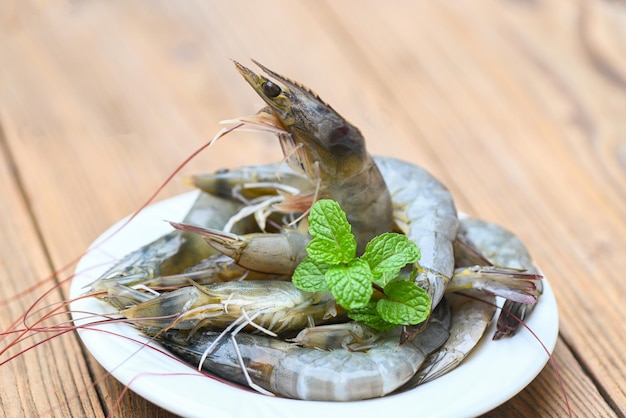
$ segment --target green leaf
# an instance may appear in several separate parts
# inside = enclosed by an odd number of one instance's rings
[[[373,293],[372,282],[372,275],[368,265],[365,261],[358,259],[354,259],[347,264],[343,264],[330,267],[325,275],[327,285],[333,296],[339,304],[348,310],[361,307],[368,303]]]
[[[295,270],[292,277],[292,281],[295,287],[301,290],[309,292],[315,292],[327,290],[325,274],[329,266],[322,263],[318,263],[310,257],[305,257]]]
[[[378,331],[388,331],[398,326],[398,324],[387,322],[381,317],[376,308],[377,305],[376,301],[372,301],[362,307],[349,310],[347,313],[348,317],[352,319]]]
[[[399,274],[402,268],[409,264],[417,262],[420,257],[420,252],[416,244],[410,240],[404,235],[393,233],[384,233],[372,239],[367,245],[364,253],[361,258],[368,262],[376,283],[384,287],[389,281],[396,278]]]
[[[393,280],[386,285],[384,289],[387,299],[382,299],[378,301],[376,307],[379,314],[385,321],[404,325],[413,325],[418,324],[426,320],[430,311],[431,300],[426,291],[414,284],[413,282],[405,280]]]
[[[347,263],[356,257],[356,242],[354,236],[351,232],[351,227],[347,220],[346,216],[337,202],[327,199],[323,199],[315,203],[312,208],[309,217],[309,232],[312,238],[310,242],[307,246],[307,252],[310,257],[321,263],[332,264]]]

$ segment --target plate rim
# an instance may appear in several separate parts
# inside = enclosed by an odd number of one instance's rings
[[[154,366],[153,355],[157,352],[126,340],[120,340],[106,332],[122,332],[126,337],[137,338],[145,343],[147,339],[139,335],[135,329],[126,324],[118,323],[99,326],[100,331],[78,328],[78,333],[87,350],[116,379],[149,401],[173,413],[184,416],[197,416],[199,409],[209,407],[211,414],[219,412],[225,416],[240,416],[253,413],[259,418],[266,410],[270,417],[291,416],[294,407],[298,409],[300,418],[319,418],[320,414],[324,416],[341,416],[358,412],[361,418],[378,418],[392,407],[404,406],[415,408],[414,402],[423,398],[435,399],[440,390],[450,397],[450,385],[463,380],[463,374],[475,371],[475,362],[481,360],[481,353],[495,344],[503,344],[498,352],[510,349],[514,352],[533,352],[532,359],[527,354],[523,373],[517,371],[517,379],[498,373],[491,373],[491,377],[502,378],[494,386],[473,380],[470,392],[478,394],[478,399],[461,396],[462,402],[443,402],[438,408],[422,407],[415,411],[422,415],[445,417],[450,416],[474,416],[487,412],[512,398],[534,380],[548,362],[547,354],[540,349],[544,356],[543,361],[537,353],[539,345],[527,330],[522,328],[514,338],[496,341],[484,338],[463,363],[453,371],[431,382],[408,391],[380,398],[346,402],[307,401],[267,396],[232,387],[220,382],[204,378],[202,383],[191,383],[193,387],[204,386],[220,397],[217,403],[208,404],[187,397],[197,391],[183,390],[179,393],[180,386],[174,384],[176,391],[162,392],[161,378],[137,378],[137,362]],[[148,206],[133,219],[120,233],[104,242],[98,249],[92,250],[130,217],[125,217],[110,227],[96,239],[85,256],[79,261],[70,289],[71,300],[84,292],[84,286],[90,283],[107,268],[101,259],[112,255],[123,256],[128,251],[116,252],[116,241],[125,240],[124,248],[130,245],[139,246],[149,242],[171,229],[162,219],[181,220],[200,192],[194,191],[174,196]],[[558,337],[558,310],[555,297],[549,282],[544,275],[544,291],[533,314],[527,322],[540,337],[548,352],[553,353]],[[79,312],[96,311],[100,314],[113,311],[108,305],[94,298],[83,298],[72,302],[70,308],[74,322],[79,326],[98,318],[88,318]],[[138,240],[127,240],[135,237],[135,231],[151,229]],[[197,376],[203,376],[186,365],[186,373]],[[168,376],[170,384],[178,382],[182,376]],[[119,340],[112,344],[118,351],[106,347],[112,337]],[[176,362],[161,354],[168,367],[178,368],[168,362]],[[488,333],[493,334],[496,321],[492,321]],[[521,363],[519,359],[513,363],[518,371]],[[235,400],[229,404],[223,403],[232,396]],[[489,396],[481,396],[481,391],[487,391]],[[521,345],[529,347],[520,351]],[[511,341],[519,343],[519,348]],[[471,403],[465,399],[475,399]]]

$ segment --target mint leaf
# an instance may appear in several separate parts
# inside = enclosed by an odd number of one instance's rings
[[[337,202],[327,199],[323,199],[314,204],[309,215],[309,232],[312,238],[311,242],[307,246],[307,254],[316,261],[321,263],[332,264],[347,263],[356,257],[356,242],[354,236],[351,232],[351,227],[347,220],[346,216]]]
[[[349,310],[347,313],[348,317],[378,331],[388,331],[398,326],[398,324],[388,322],[382,319],[376,308],[377,305],[376,301],[372,301],[362,307]]]
[[[377,302],[376,308],[382,319],[388,322],[405,325],[414,325],[422,322],[427,319],[430,309],[430,298],[426,291],[414,284],[413,282],[405,280],[393,280],[386,285],[384,289],[387,299],[382,299]]]
[[[371,240],[361,258],[356,258],[356,242],[345,214],[334,200],[320,200],[314,204],[309,215],[309,232],[312,238],[307,247],[308,255],[295,270],[292,279],[295,286],[302,290],[312,292],[329,290],[338,304],[348,310],[348,316],[374,329],[383,331],[392,329],[398,325],[413,325],[425,321],[430,310],[430,298],[426,292],[410,281],[396,279],[407,264],[414,264],[412,275],[417,274],[417,267],[415,263],[420,259],[420,252],[416,245],[403,235],[391,233],[386,233]],[[373,290],[372,281],[384,288],[386,299],[371,301]]]
[[[347,264],[336,265],[329,268],[325,275],[327,285],[333,296],[339,304],[348,310],[361,307],[368,303],[373,292],[372,284],[372,275],[369,266],[365,261],[358,259],[354,259]]]
[[[316,262],[310,257],[305,257],[295,270],[292,276],[292,281],[295,287],[301,290],[309,292],[315,292],[327,290],[325,274],[329,266],[325,264]]]
[[[420,252],[416,244],[410,240],[404,235],[393,233],[384,233],[372,239],[367,245],[364,253],[361,258],[369,263],[375,282],[384,287],[389,281],[395,279],[399,274],[402,268],[408,264],[414,263],[418,261],[420,257]]]

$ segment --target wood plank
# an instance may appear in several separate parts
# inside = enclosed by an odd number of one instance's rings
[[[51,269],[23,191],[19,189],[20,179],[12,162],[1,122],[0,125],[0,225],[0,283],[2,283],[0,329],[7,333],[0,338],[0,380],[2,388],[0,392],[0,416],[103,416],[96,389],[91,384],[89,371],[77,335],[72,333],[53,339],[56,332],[40,333],[26,331],[25,326],[41,328],[68,320],[67,314],[43,321],[38,310],[49,305],[55,307],[64,299],[58,289],[52,288],[54,280],[47,280],[45,284],[29,292],[30,287],[39,283],[43,278],[51,276]],[[43,302],[35,305],[42,291],[50,287],[52,291]],[[36,307],[26,319],[21,317],[31,307]],[[60,314],[65,311],[61,305]],[[0,122],[4,119],[0,112]]]
[[[585,54],[567,36],[576,20],[559,22],[559,17],[569,10],[566,6],[541,11],[542,22],[531,20],[532,10],[508,10],[518,6],[477,8],[450,2],[440,9],[417,3],[388,19],[361,6],[361,16],[352,20],[344,3],[332,3],[357,40],[367,47],[368,64],[379,71],[382,79],[397,81],[387,86],[387,98],[401,104],[430,100],[436,93],[419,96],[423,85],[410,79],[428,78],[432,90],[448,101],[437,101],[433,107],[440,112],[436,118],[413,106],[399,106],[435,145],[434,172],[442,171],[462,210],[502,223],[521,235],[553,284],[561,307],[563,335],[603,388],[611,405],[624,405],[624,360],[619,348],[625,343],[618,307],[625,293],[623,282],[613,279],[614,267],[623,268],[624,260],[617,249],[624,247],[626,233],[623,165],[615,153],[596,151],[606,146],[614,150],[624,146],[624,141],[601,126],[620,126],[624,119],[616,120],[613,112],[605,112],[607,106],[626,110],[626,101],[621,91],[616,92]],[[404,43],[389,49],[380,39],[394,30]],[[584,319],[591,316],[613,325],[609,328]],[[594,127],[593,138],[583,137],[592,122]],[[401,60],[411,74],[396,71]],[[562,31],[562,36],[549,37],[547,30]],[[590,288],[590,278],[603,285]],[[618,366],[606,368],[606,359]],[[448,142],[450,146],[440,146],[438,142]],[[567,69],[581,69],[578,74]],[[454,48],[462,41],[463,48]]]
[[[548,364],[532,383],[512,399],[489,413],[482,415],[486,418],[508,417],[553,416],[568,416],[571,410],[572,416],[602,416],[611,417],[618,416],[606,403],[602,395],[568,348],[560,337],[553,354],[554,365]],[[555,367],[564,384],[563,389],[559,384],[559,379]]]

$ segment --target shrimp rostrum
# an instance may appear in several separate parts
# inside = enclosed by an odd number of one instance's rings
[[[404,385],[409,388],[453,369],[477,343],[493,316],[495,295],[511,299],[511,303],[525,306],[534,303],[540,293],[534,283],[539,277],[516,270],[498,268],[485,261],[485,268],[455,263],[455,242],[462,238],[454,202],[446,187],[422,168],[392,158],[372,157],[367,151],[362,133],[310,90],[258,64],[266,75],[260,75],[235,61],[236,68],[267,105],[255,115],[232,120],[213,140],[241,126],[276,133],[284,154],[284,162],[263,166],[252,166],[191,177],[188,181],[202,190],[198,200],[182,223],[171,223],[176,230],[126,256],[91,285],[89,292],[108,302],[133,325],[193,365],[264,393],[307,400],[355,400],[387,395]],[[302,292],[289,281],[293,272],[305,256],[309,241],[307,215],[315,200],[334,199],[345,212],[360,253],[374,236],[393,231],[404,234],[420,248],[421,260],[402,274],[427,291],[431,301],[429,320],[415,327],[401,326],[389,332],[376,332],[356,323],[348,322],[344,311],[327,292]],[[474,242],[479,234],[495,232],[492,239],[476,244],[479,262],[487,259],[480,252],[501,251],[501,229],[475,228],[467,221],[462,230]],[[480,292],[487,304],[456,296],[447,301],[446,292]],[[490,259],[517,267],[513,262],[489,253]],[[473,336],[468,345],[466,334]]]

